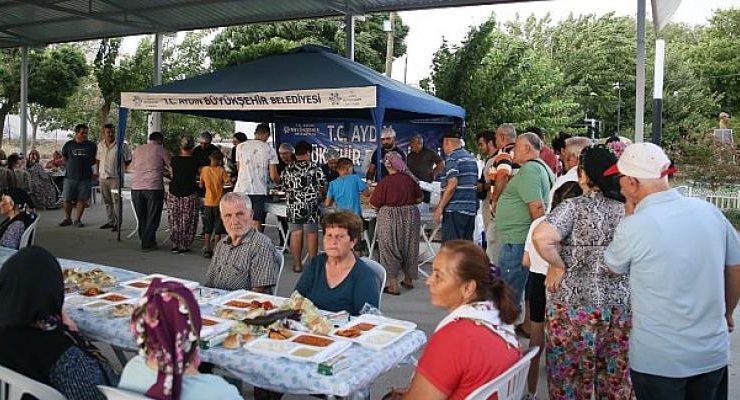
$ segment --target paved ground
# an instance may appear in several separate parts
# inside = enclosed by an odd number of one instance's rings
[[[105,222],[103,206],[99,203],[87,211],[83,220],[87,227],[81,228],[68,227],[62,228],[56,225],[62,218],[62,212],[57,210],[42,211],[39,226],[37,244],[45,247],[61,258],[75,259],[125,268],[145,273],[157,272],[198,281],[203,281],[208,262],[196,251],[180,255],[172,255],[169,251],[169,243],[165,243],[167,235],[165,231],[160,231],[158,237],[162,249],[144,254],[139,249],[139,243],[136,237],[117,242],[115,233],[97,228]],[[414,321],[428,336],[443,317],[445,312],[430,305],[428,291],[419,280],[414,290],[406,291],[400,296],[383,295],[382,311],[391,317]],[[384,374],[372,387],[372,399],[379,399],[393,387],[405,386],[410,380],[414,370],[409,366],[401,366]],[[740,371],[737,364],[740,360],[740,344],[736,338],[732,346],[730,373],[730,399],[740,395],[740,383],[737,376]],[[286,252],[286,269],[281,277],[279,295],[290,296],[299,275],[290,271],[291,257]],[[133,229],[133,219],[131,210],[126,203],[124,211],[124,237]],[[541,373],[539,391],[540,399],[546,399],[544,384],[544,373]],[[311,398],[307,396],[285,396],[285,400]],[[276,232],[269,229],[266,233],[276,238]],[[736,321],[740,321],[740,310],[734,314]],[[201,242],[196,242],[195,247],[200,246]]]

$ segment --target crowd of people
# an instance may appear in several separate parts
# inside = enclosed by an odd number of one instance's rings
[[[526,398],[535,399],[539,383],[539,355],[544,353],[549,399],[727,399],[729,334],[734,327],[733,312],[740,297],[740,240],[737,232],[718,209],[703,200],[684,197],[670,187],[668,177],[676,171],[662,149],[650,143],[624,144],[617,138],[600,145],[587,138],[558,136],[551,147],[545,144],[541,130],[531,126],[518,134],[514,125],[505,124],[474,136],[484,166],[481,171],[459,132],[446,132],[441,142],[444,158],[424,146],[423,136],[413,137],[409,154],[397,147],[393,128],[382,129],[380,154],[373,154],[365,181],[355,174],[352,160],[330,153],[324,166],[311,161],[312,145],[304,141],[275,148],[267,143],[271,128],[260,123],[252,140],[238,132],[229,165],[236,171],[231,175],[224,169],[224,157],[208,133],[181,140],[179,154],[172,158],[162,145],[162,133],[151,133],[148,143],[119,154],[113,127],[108,125],[98,146],[86,140],[87,127],[79,125],[61,153],[66,167],[63,226],[79,226],[90,195],[90,179],[99,178],[108,218],[105,228],[120,228],[114,202],[119,164],[130,164],[132,197],[143,251],[154,251],[163,203],[166,198],[173,254],[191,250],[201,216],[205,241],[203,254],[211,260],[202,285],[215,288],[275,293],[284,257],[263,232],[269,188],[278,182],[286,195],[287,214],[284,221],[295,273],[302,273],[294,289],[323,310],[359,315],[368,307],[379,308],[381,292],[393,295],[415,288],[421,225],[418,204],[427,201],[419,183],[440,179],[442,192],[432,218],[441,226],[441,246],[426,282],[432,304],[448,311],[431,336],[408,387],[389,392],[386,399],[462,399],[515,364],[526,350],[521,337],[540,350],[530,366]],[[192,293],[177,283],[153,281],[131,320],[142,354],[131,360],[118,376],[62,311],[63,285],[58,261],[42,248],[28,247],[11,256],[0,271],[0,331],[31,355],[22,359],[13,349],[0,346],[0,363],[59,389],[70,399],[101,398],[95,384],[117,385],[158,399],[238,398],[236,389],[218,376],[200,373],[197,342],[202,321]],[[19,157],[8,157],[12,193],[0,197],[0,212],[8,218],[0,227],[0,246],[18,247],[9,241],[27,225],[24,174],[18,174]],[[362,197],[376,210],[378,257],[387,274],[386,287],[380,287],[371,267],[358,250],[366,225],[362,218]],[[473,237],[477,213],[483,214],[485,240],[476,244]],[[255,387],[256,399],[277,399],[283,394]],[[26,311],[8,305],[23,300],[30,306]],[[163,177],[171,179],[166,197]],[[305,236],[308,258],[302,257]]]

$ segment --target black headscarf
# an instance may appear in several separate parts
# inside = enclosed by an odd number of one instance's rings
[[[584,171],[591,184],[600,190],[604,196],[621,202],[625,202],[625,197],[620,193],[619,176],[617,175],[603,177],[604,172],[618,161],[618,157],[608,149],[602,146],[584,147],[580,156],[579,168]]]

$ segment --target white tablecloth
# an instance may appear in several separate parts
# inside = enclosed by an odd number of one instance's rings
[[[222,367],[240,379],[252,385],[286,393],[301,394],[323,394],[345,397],[370,386],[378,376],[396,366],[419,349],[426,341],[426,336],[422,331],[416,330],[405,336],[395,343],[382,351],[369,350],[354,344],[344,353],[351,361],[351,366],[332,376],[318,374],[316,364],[294,361],[282,358],[270,358],[252,353],[245,349],[229,350],[219,347],[202,351],[202,359]],[[91,339],[111,344],[125,349],[136,350],[134,337],[129,328],[129,318],[110,319],[75,307],[65,307],[66,311],[77,324],[82,332]],[[143,274],[123,269],[73,260],[59,259],[63,268],[80,268],[84,270],[99,268],[116,276],[120,282],[144,276]],[[16,250],[0,248],[0,262],[4,262]],[[211,307],[203,307],[203,313],[208,314]],[[136,294],[122,290],[122,293]]]

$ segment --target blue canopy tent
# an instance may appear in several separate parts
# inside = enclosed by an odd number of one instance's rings
[[[282,120],[371,120],[379,133],[385,121],[444,119],[462,124],[466,113],[464,109],[385,76],[365,66],[338,55],[330,48],[314,45],[305,45],[285,53],[264,57],[251,62],[226,68],[210,73],[153,87],[144,91],[122,93],[119,112],[118,143],[122,144],[125,133],[128,110],[164,111],[215,118],[246,121],[271,122]],[[375,164],[380,165],[380,151]],[[379,147],[381,135],[376,135]]]

